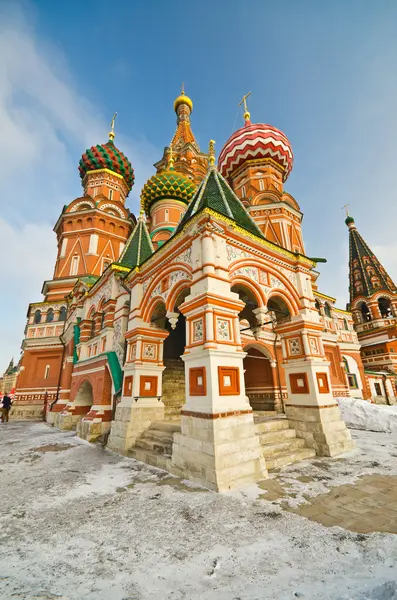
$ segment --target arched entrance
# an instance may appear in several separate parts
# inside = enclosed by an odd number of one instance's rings
[[[93,392],[91,383],[86,379],[79,387],[73,402],[73,414],[81,417],[87,414],[93,404]]]
[[[270,355],[265,349],[258,346],[249,346],[244,347],[246,354],[243,362],[246,393],[249,399],[250,404],[254,411],[272,411],[276,410],[275,404],[276,396],[276,388],[275,369],[271,362]]]
[[[164,341],[163,346],[163,361],[165,368],[162,377],[162,398],[165,408],[165,420],[179,420],[182,406],[186,403],[185,384],[185,370],[184,363],[181,357],[184,353],[186,344],[186,318],[178,308],[184,301],[190,292],[190,288],[185,288],[178,295],[175,301],[172,311],[167,313],[165,304],[161,303],[157,305],[151,320],[155,326],[164,329],[170,333]]]
[[[254,293],[248,287],[240,283],[236,283],[231,287],[231,291],[238,294],[240,300],[245,304],[244,308],[240,311],[239,316],[240,328],[242,331],[252,329],[258,326],[258,321],[254,312],[259,306],[258,301]]]

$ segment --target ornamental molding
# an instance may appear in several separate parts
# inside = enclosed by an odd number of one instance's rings
[[[187,271],[186,275],[191,278],[190,272],[192,268],[192,248],[190,244],[181,249],[179,245],[171,254],[164,257],[164,259],[152,266],[148,264],[148,269],[147,274],[140,270],[140,280],[142,284],[143,293],[145,293],[148,287],[157,276],[159,271],[164,271],[165,268],[172,267],[173,263],[185,263]],[[142,267],[145,268],[146,264]]]
[[[113,204],[106,203],[106,204],[101,205],[99,208],[99,210],[104,211],[108,208],[114,210],[119,214],[121,218],[125,218],[125,215],[121,208]]]
[[[294,273],[297,269],[297,267],[292,267],[287,263],[268,254],[264,255],[264,252],[250,246],[242,242],[237,242],[228,237],[226,241],[227,259],[229,263],[235,260],[244,258],[251,259],[258,257],[267,262],[272,263],[272,266],[285,276],[288,273]],[[310,275],[312,270],[299,264],[299,271],[303,272]],[[296,274],[295,276],[295,282],[296,280]]]
[[[111,298],[112,292],[112,282],[109,278],[107,281],[98,291],[92,298],[91,296],[89,303],[87,304],[87,308],[86,315],[94,305],[97,310],[99,303],[103,299],[107,300]]]
[[[78,211],[79,207],[83,205],[87,205],[88,204],[91,208],[95,208],[95,203],[90,200],[83,200],[79,202],[72,207],[69,212],[70,213]]]

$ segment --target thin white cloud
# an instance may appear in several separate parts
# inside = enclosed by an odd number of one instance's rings
[[[0,7],[0,129],[3,141],[0,147],[0,211],[0,272],[2,276],[3,288],[0,298],[0,374],[12,355],[19,356],[19,348],[23,333],[28,302],[41,300],[42,280],[51,278],[56,255],[56,237],[51,229],[63,207],[82,192],[77,167],[79,157],[87,147],[106,140],[108,127],[100,108],[83,96],[69,69],[61,50],[47,40],[38,39],[18,5],[5,4]],[[128,205],[136,211],[140,188],[152,172],[152,164],[158,157],[158,151],[146,140],[133,140],[119,136],[116,141],[132,162],[136,173],[136,185]]]

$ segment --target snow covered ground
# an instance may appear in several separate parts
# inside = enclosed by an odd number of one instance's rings
[[[337,527],[328,528],[283,509],[279,501],[267,501],[260,486],[252,486],[242,491],[221,495],[188,485],[165,473],[81,441],[70,432],[62,433],[41,423],[11,422],[0,426],[0,600],[28,599],[41,600],[286,600],[298,598],[314,600],[397,600],[397,536],[390,534],[356,534]],[[397,475],[397,440],[394,434],[355,431],[353,435],[359,448],[340,459],[315,459],[286,468],[279,480],[290,485],[292,501],[297,503],[368,473]],[[301,482],[302,474],[309,474],[315,481]]]
[[[342,416],[349,428],[356,429],[379,432],[388,432],[397,434],[397,406],[389,406],[372,404],[366,401],[348,398],[338,398],[338,402]]]

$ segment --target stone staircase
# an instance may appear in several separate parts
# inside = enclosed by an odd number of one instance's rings
[[[162,400],[165,406],[165,421],[178,421],[180,418],[181,407],[186,403],[185,388],[185,379],[184,364],[182,360],[178,359],[166,359],[164,362],[165,368],[162,381]]]
[[[296,431],[289,427],[289,422],[286,418],[273,411],[254,412],[254,420],[256,432],[260,440],[267,468],[270,471],[281,468],[299,461],[315,457],[315,450],[306,446],[305,440],[296,436]],[[129,456],[150,465],[170,471],[173,439],[174,432],[181,432],[180,422],[176,419],[155,422],[137,439],[134,447],[127,452]]]
[[[306,441],[302,438],[297,438],[295,429],[290,428],[289,423],[285,416],[281,416],[276,413],[261,413],[257,412],[253,414],[256,432],[260,439],[267,468],[270,471],[316,456],[315,450],[306,446]]]
[[[174,433],[182,431],[178,421],[160,421],[158,422],[153,422],[149,428],[136,440],[135,446],[128,451],[128,456],[145,463],[162,469],[169,470],[171,461],[173,438]]]

